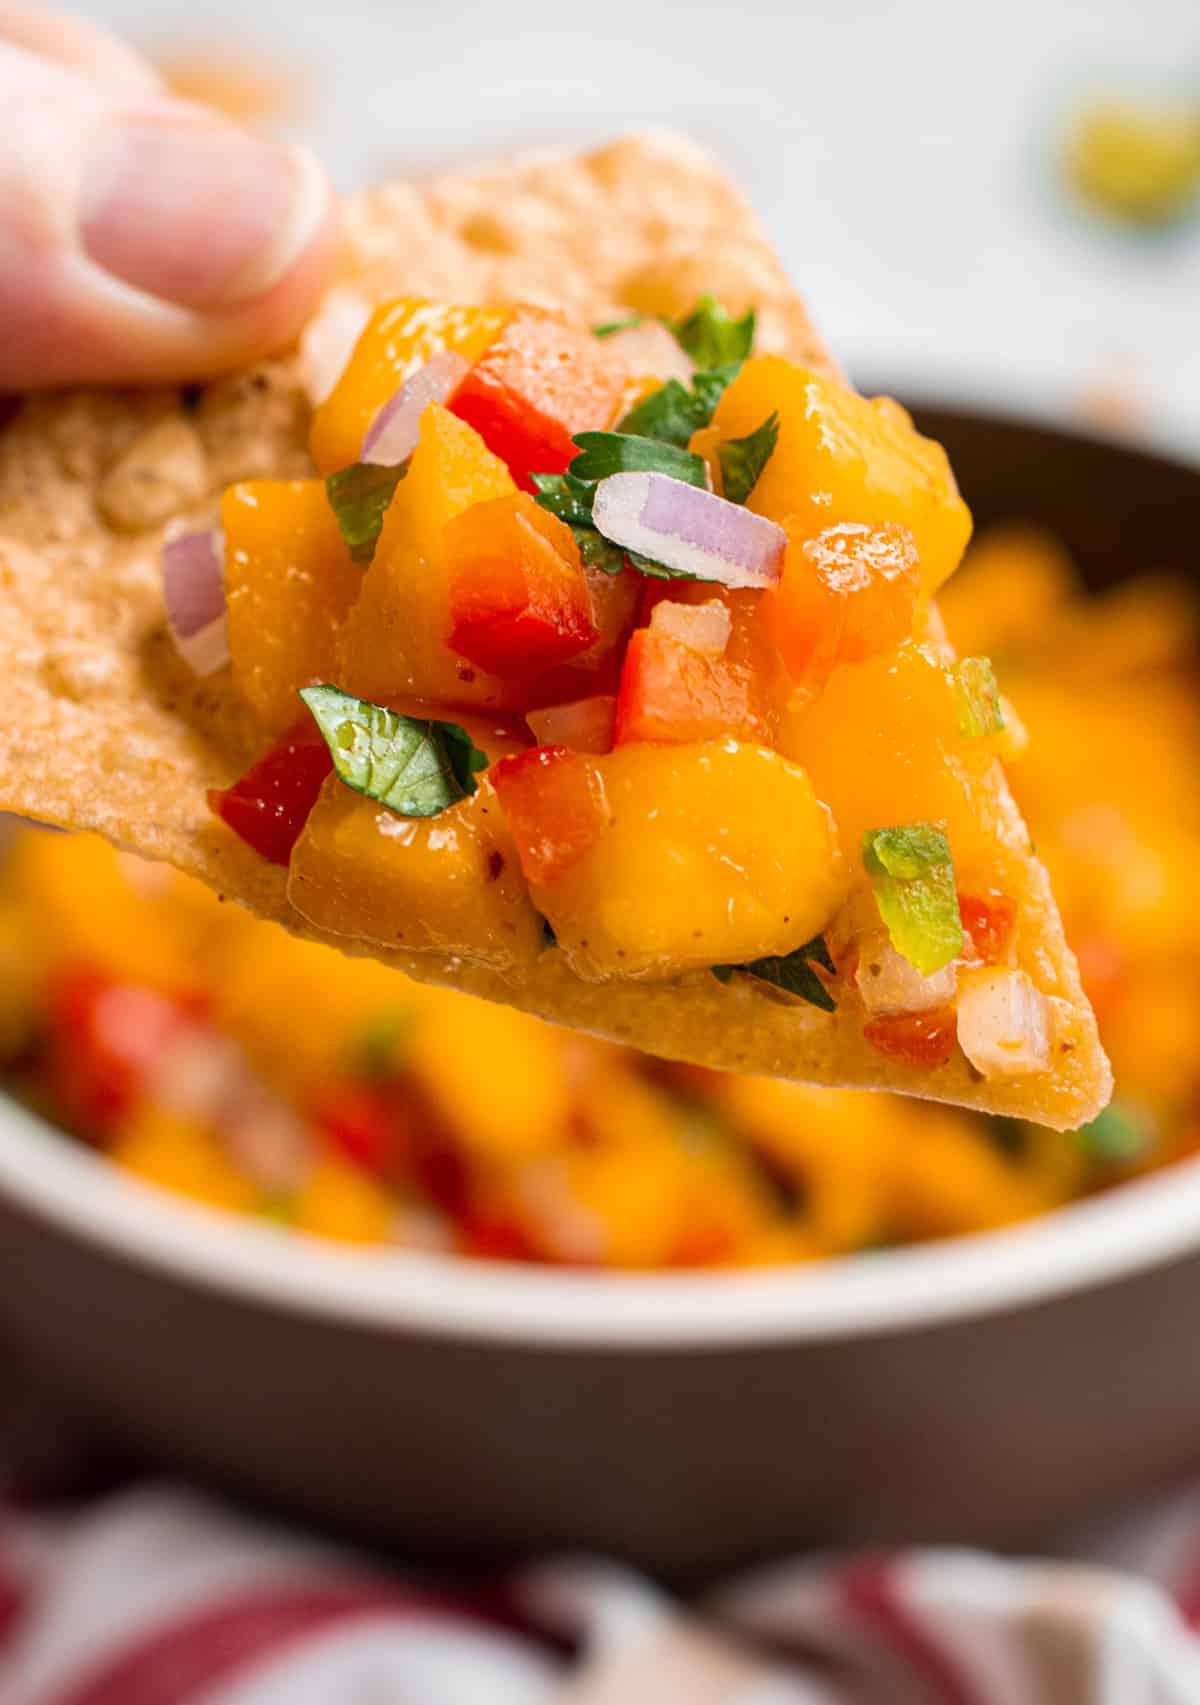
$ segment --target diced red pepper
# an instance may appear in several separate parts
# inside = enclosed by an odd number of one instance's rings
[[[451,623],[450,648],[482,668],[502,676],[521,675],[549,669],[590,648],[597,640],[590,595],[577,545],[569,527],[537,505],[527,493],[517,494],[470,506],[446,524],[443,535]]]
[[[208,805],[233,831],[270,862],[286,866],[333,762],[316,724],[308,716],[266,752],[229,789],[208,791]]]
[[[319,1101],[314,1113],[314,1123],[319,1133],[346,1160],[377,1177],[391,1177],[410,1157],[407,1125],[394,1099],[368,1085],[347,1081],[329,1092]]]
[[[597,695],[528,712],[526,720],[540,746],[563,746],[578,752],[601,754],[611,751],[614,741],[615,696]]]
[[[763,617],[768,631],[793,679],[819,692],[835,666],[862,661],[899,644],[912,633],[914,609],[920,581],[920,566],[913,537],[907,528],[892,523],[879,527],[847,522],[829,527],[815,537],[789,540],[781,581],[763,596]]]
[[[606,824],[606,809],[599,778],[586,758],[562,746],[539,746],[493,765],[489,774],[517,846],[522,871],[530,883],[552,883],[566,873],[598,840]]]
[[[869,1021],[864,1027],[863,1034],[866,1040],[881,1053],[909,1065],[930,1068],[946,1064],[956,1047],[956,1014],[951,1008],[940,1008],[925,1012],[884,1015]]]
[[[414,1128],[416,1138],[413,1170],[418,1186],[442,1212],[459,1221],[467,1213],[471,1194],[471,1182],[467,1163],[459,1147],[448,1133],[423,1119]]]
[[[636,629],[628,644],[617,696],[614,742],[619,745],[635,741],[688,743],[729,737],[754,739],[761,726],[756,703],[756,683],[749,667],[712,657],[652,628]]]
[[[525,490],[534,491],[531,473],[562,473],[577,452],[571,438],[578,432],[609,427],[620,407],[629,377],[623,366],[594,336],[544,311],[519,308],[496,339],[466,375],[449,407],[480,434],[491,450],[508,464],[514,478]]]
[[[616,694],[625,646],[635,624],[644,577],[628,568],[613,576],[585,565],[584,572],[591,599],[591,615],[598,636],[592,645],[569,662],[538,676],[525,690],[525,701],[530,708],[550,706],[589,696]]]
[[[524,1226],[514,1218],[476,1212],[468,1214],[460,1229],[457,1244],[459,1253],[479,1259],[510,1260],[533,1262],[543,1259],[541,1252]]]
[[[140,984],[121,981],[88,966],[78,966],[59,974],[49,990],[47,1009],[50,1082],[68,1118],[83,1134],[101,1140],[132,1107],[169,1045],[197,1023],[202,1003],[197,999],[171,996]]]
[[[1017,908],[1015,902],[1007,896],[997,893],[982,895],[959,895],[960,918],[968,940],[968,952],[965,956],[984,964],[998,964],[1005,957],[1014,929]]]

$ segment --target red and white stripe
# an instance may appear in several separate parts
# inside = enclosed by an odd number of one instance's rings
[[[0,1705],[1084,1705],[1200,1705],[1200,1638],[1187,1621],[1200,1613],[1200,1490],[1190,1491],[1065,1541],[1069,1562],[1017,1562],[951,1549],[806,1561],[777,1567],[722,1590],[686,1612],[639,1576],[593,1560],[551,1562],[524,1571],[498,1591],[437,1590],[424,1581],[391,1578],[342,1550],[239,1517],[213,1502],[167,1486],[146,1486],[56,1514],[0,1513]]]

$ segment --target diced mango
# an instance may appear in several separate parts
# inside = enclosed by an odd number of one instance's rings
[[[1010,1224],[1038,1213],[1043,1207],[1032,1184],[994,1145],[979,1141],[975,1132],[958,1118],[937,1109],[925,1109],[926,1116],[914,1128],[901,1165],[892,1150],[892,1192],[888,1219],[893,1235],[904,1241],[950,1236]]]
[[[604,430],[616,422],[628,379],[627,367],[584,327],[570,324],[559,314],[529,306],[516,308],[501,334],[463,380],[447,406],[476,429],[491,449],[504,460],[518,484],[529,493],[535,491],[534,473],[563,473],[576,453],[573,435],[590,430]]]
[[[291,858],[288,894],[296,908],[317,927],[400,950],[458,955],[503,970],[533,962],[543,945],[542,923],[529,898],[516,853],[491,785],[483,778],[476,793],[432,818],[405,818],[349,789],[334,776],[327,782]]]
[[[255,1067],[282,1095],[315,1094],[358,1059],[356,1049],[372,1029],[393,1021],[401,1031],[418,1010],[425,992],[373,960],[332,953],[317,943],[304,942],[275,929],[258,929],[247,919],[247,929],[213,931],[215,952],[209,974],[216,1025],[237,1035]]]
[[[310,451],[321,474],[332,473],[359,460],[363,439],[376,413],[406,379],[438,352],[452,350],[475,363],[499,333],[510,316],[511,310],[447,305],[416,299],[400,299],[378,307],[366,325],[345,369],[329,397],[314,413],[310,431]]]
[[[431,990],[411,1062],[413,1073],[470,1157],[481,1164],[513,1165],[559,1148],[567,1140],[573,1100],[561,1036],[527,1015],[497,1004],[465,1000],[446,991]]]
[[[149,891],[168,889],[167,877],[160,869],[117,855],[105,841],[93,836],[30,832],[17,838],[7,857],[6,879],[19,897],[22,911],[41,920],[39,931],[31,932],[35,966],[43,969],[72,960],[103,968],[115,977],[169,990],[189,986],[193,970],[194,920],[182,907],[160,907],[153,931],[144,926],[148,898],[130,874],[136,871]]]
[[[603,791],[609,821],[593,847],[554,882],[535,887],[534,897],[577,973],[585,977],[668,977],[682,970],[788,953],[821,931],[841,901],[844,882],[834,826],[804,770],[765,748],[728,741],[685,746],[629,745],[607,755],[579,760],[591,766]]]
[[[1068,655],[1072,649],[1071,641],[1059,640],[1061,622],[1078,623],[1084,613],[1075,599],[1076,573],[1069,557],[1055,536],[1027,525],[991,529],[972,547],[961,574],[938,603],[951,641],[962,655],[985,653],[995,658],[1008,652],[1035,649],[1052,634]]]
[[[856,523],[843,523],[799,540],[789,539],[782,579],[763,596],[763,622],[794,680],[813,693],[821,691],[835,667],[891,650],[912,634],[920,574],[915,544],[908,529],[893,524],[872,528]]]
[[[517,490],[504,464],[490,452],[473,429],[434,403],[422,415],[420,441],[385,516],[373,561],[367,571],[359,597],[341,631],[336,682],[373,703],[408,697],[444,704],[512,705],[518,690],[452,652],[448,643],[452,623],[443,536],[446,523],[473,505],[513,494]]]
[[[253,1211],[257,1194],[252,1182],[231,1163],[211,1129],[191,1118],[173,1113],[162,1106],[149,1103],[143,1105],[109,1150],[117,1164],[149,1184],[190,1197],[209,1206],[242,1213]]]
[[[814,1254],[830,1255],[867,1246],[887,1231],[890,1170],[897,1152],[904,1153],[905,1108],[863,1094],[817,1090],[805,1085],[728,1075],[717,1086],[718,1104],[737,1130],[803,1193],[806,1232]]]
[[[647,1268],[664,1265],[679,1240],[685,1224],[686,1159],[679,1145],[669,1141],[645,1145],[632,1152],[602,1147],[570,1153],[565,1162],[565,1189],[569,1202],[596,1224],[600,1264],[616,1267]]]
[[[949,671],[934,653],[910,641],[894,652],[836,670],[821,698],[781,719],[779,750],[806,768],[819,795],[832,810],[844,846],[856,861],[864,830],[925,820],[945,828],[959,874],[974,861],[1002,887],[996,868],[997,839],[1003,836],[988,741],[969,741],[959,733],[954,683]]]
[[[231,666],[235,688],[255,719],[271,733],[282,733],[303,713],[296,696],[298,688],[330,676],[335,666],[337,630],[363,587],[363,571],[351,561],[321,480],[256,480],[229,487],[221,501],[225,539],[225,577]]]
[[[518,678],[556,666],[589,649],[599,637],[592,618],[591,596],[575,538],[569,526],[537,505],[528,493],[520,493],[473,506],[448,522],[443,538],[451,621],[450,646],[455,653],[483,669]]]
[[[294,1228],[314,1236],[357,1245],[377,1245],[393,1241],[397,1205],[388,1192],[369,1178],[362,1168],[325,1156],[316,1163],[295,1201],[289,1223]]]
[[[971,515],[959,494],[942,445],[917,434],[906,411],[889,398],[863,399],[847,388],[773,355],[749,359],[719,402],[713,422],[726,440],[752,433],[774,411],[781,425],[776,447],[748,500],[748,508],[788,526],[792,537],[814,536],[831,525],[851,521],[877,527],[890,522],[908,526],[917,544],[923,593],[933,594],[959,564],[971,532]]]

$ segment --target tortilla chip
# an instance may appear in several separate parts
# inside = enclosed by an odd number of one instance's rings
[[[105,836],[152,859],[166,860],[298,935],[321,938],[286,901],[287,872],[260,859],[207,811],[206,789],[229,784],[264,744],[235,704],[226,672],[198,682],[178,659],[165,630],[158,554],[165,521],[214,519],[218,494],[233,479],[310,473],[304,441],[308,410],[292,357],[214,384],[201,393],[88,391],[26,400],[0,437],[0,645],[7,699],[0,749],[0,808]],[[583,158],[538,157],[442,178],[421,189],[398,183],[367,193],[350,207],[349,282],[372,300],[413,293],[454,300],[535,300],[599,321],[632,310],[682,313],[707,289],[734,311],[757,307],[760,349],[780,351],[829,373],[834,368],[751,212],[707,156],[684,140],[654,135],[629,138]],[[961,1055],[934,1072],[903,1067],[866,1044],[853,1006],[835,1015],[778,1001],[764,986],[697,973],[668,984],[583,983],[550,951],[532,975],[516,981],[454,958],[396,953],[325,935],[344,951],[385,959],[418,980],[442,983],[675,1058],[824,1085],[892,1089],[1070,1128],[1095,1114],[1108,1098],[1111,1077],[1045,877],[997,764],[994,802],[1007,857],[1023,874],[1024,963],[1057,1006],[1059,1055],[1054,1073],[1022,1080],[982,1081]]]

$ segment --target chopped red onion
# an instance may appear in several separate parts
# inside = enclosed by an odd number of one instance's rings
[[[767,588],[779,581],[786,542],[784,529],[743,507],[662,473],[620,472],[598,482],[592,518],[600,533],[612,542],[681,573],[734,588]]]
[[[287,1197],[298,1189],[311,1166],[312,1142],[300,1118],[280,1099],[257,1082],[248,1072],[223,1109],[222,1127],[225,1145],[236,1165],[263,1191]]]
[[[855,980],[865,1008],[869,1016],[923,1012],[954,1005],[957,978],[954,961],[928,976],[921,975],[885,936],[864,942],[860,950]]]
[[[408,379],[378,411],[362,443],[361,460],[378,465],[395,466],[405,461],[415,448],[418,440],[421,414],[430,402],[444,403],[458,387],[469,369],[468,361],[456,351],[444,350],[434,355]]]
[[[177,650],[196,674],[209,675],[229,660],[225,615],[223,536],[218,528],[211,528],[178,535],[164,543],[162,551],[163,586],[170,630]]]
[[[315,316],[301,335],[299,347],[299,364],[302,384],[314,409],[325,401],[336,385],[371,314],[370,303],[354,289],[342,286],[329,291]]]
[[[994,968],[963,971],[957,1003],[958,1042],[969,1061],[986,1078],[1023,1076],[1050,1070],[1055,1022],[1050,1002],[1023,971]]]
[[[148,1074],[147,1087],[154,1100],[163,1104],[171,1113],[211,1122],[218,1117],[229,1098],[243,1083],[247,1070],[243,1053],[233,1041],[197,1024],[188,1024],[181,1027],[164,1048]]]

